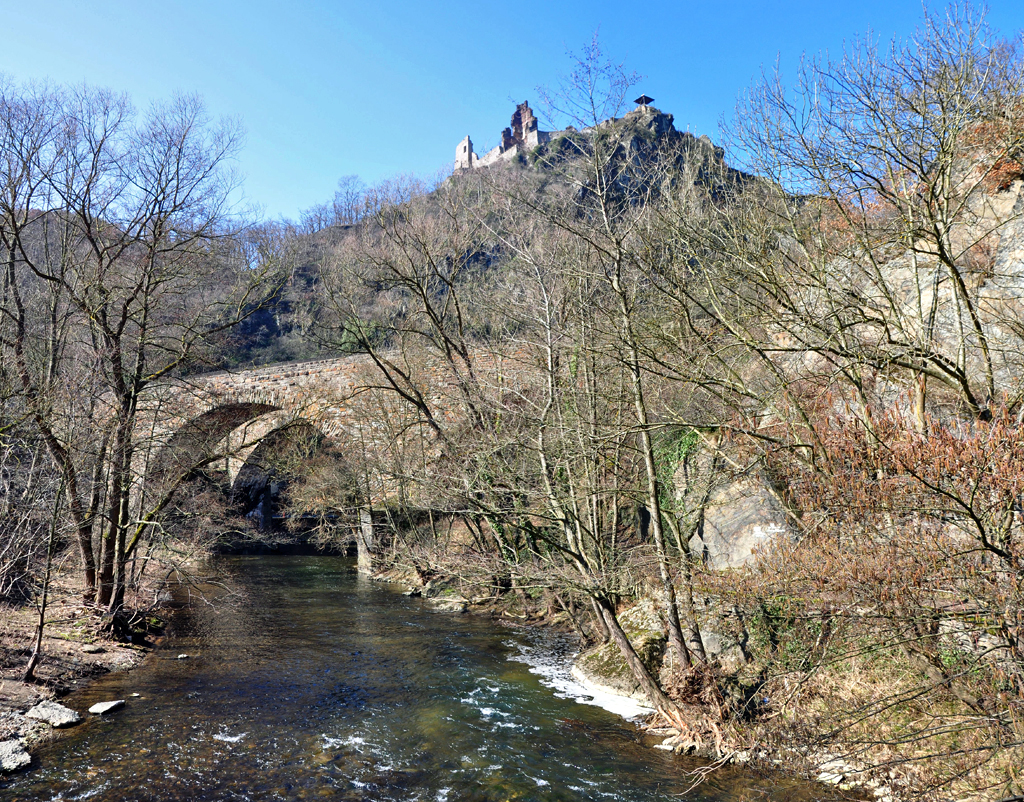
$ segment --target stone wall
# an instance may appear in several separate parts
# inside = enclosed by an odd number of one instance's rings
[[[527,101],[518,104],[508,127],[502,131],[499,144],[482,156],[475,154],[471,140],[468,135],[457,145],[454,170],[470,169],[484,167],[500,162],[510,160],[519,155],[551,140],[552,133],[539,130],[539,123]]]

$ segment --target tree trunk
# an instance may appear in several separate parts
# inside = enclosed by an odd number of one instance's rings
[[[611,638],[611,633],[605,621],[599,604],[596,599],[591,598],[592,609],[600,638],[602,643],[607,643]]]
[[[595,602],[612,639],[622,654],[634,677],[645,693],[653,707],[670,720],[681,719],[681,712],[676,704],[666,696],[636,652],[619,622],[610,602],[605,598],[597,598]]]
[[[618,296],[623,339],[628,355],[628,366],[631,378],[631,387],[645,467],[647,502],[651,517],[651,530],[656,548],[660,577],[664,594],[669,646],[682,669],[691,667],[691,659],[683,638],[675,590],[671,575],[664,535],[660,488],[644,389],[640,355],[633,329],[624,288],[617,274],[611,283]]]
[[[689,544],[692,537],[699,531],[704,513],[703,507],[699,512],[700,518],[697,526],[687,527],[685,531],[671,515],[667,519],[680,553],[682,617],[685,622],[687,645],[692,657],[697,661],[707,663],[707,657],[700,630],[700,626],[697,620],[693,595],[692,552]]]
[[[128,554],[126,547],[127,524],[130,510],[129,506],[130,500],[129,495],[130,479],[126,477],[121,496],[121,510],[119,516],[120,525],[117,531],[116,539],[114,588],[108,610],[112,613],[116,612],[123,606],[128,580],[127,574]]]
[[[46,559],[35,639],[33,650],[25,669],[22,679],[25,683],[34,682],[36,678],[34,673],[42,653],[42,643],[45,626],[45,621],[52,566],[53,553],[56,536],[57,518],[63,487],[61,487],[57,495],[51,517],[48,536]]]

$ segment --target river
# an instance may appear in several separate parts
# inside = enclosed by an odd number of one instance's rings
[[[358,576],[351,562],[335,557],[219,557],[215,563],[232,592],[210,588],[175,618],[173,635],[136,670],[103,678],[61,701],[81,711],[97,701],[126,698],[127,706],[102,718],[94,716],[41,749],[33,769],[0,786],[0,798],[15,800],[434,800],[441,802],[508,800],[813,800],[822,787],[759,775],[741,768],[726,768],[692,792],[690,772],[702,763],[650,748],[657,740],[640,734],[633,723],[598,706],[567,677],[571,640],[552,633],[506,628],[484,618],[432,611],[427,603]]]

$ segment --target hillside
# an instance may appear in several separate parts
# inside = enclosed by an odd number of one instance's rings
[[[576,192],[586,192],[591,181],[585,173],[594,154],[592,142],[601,142],[609,173],[617,175],[623,200],[632,195],[645,203],[682,182],[697,183],[713,194],[751,177],[726,165],[723,151],[706,137],[676,130],[673,115],[643,105],[619,118],[611,118],[581,133],[571,128],[546,135],[543,142],[527,148],[517,146],[481,169],[524,174],[536,193],[543,194],[550,183],[563,188],[576,185]],[[426,206],[436,206],[438,189],[412,182],[404,187],[398,182],[364,190],[359,199],[346,199],[364,219],[354,224],[319,221],[312,232],[284,226],[274,231],[278,261],[287,278],[279,291],[236,328],[218,350],[217,366],[241,368],[345,354],[359,347],[349,336],[329,331],[334,324],[323,300],[322,273],[325,264],[356,248],[375,209],[388,202],[392,196],[422,195]],[[506,249],[481,240],[470,261],[494,274],[508,256]],[[367,301],[365,316],[371,326],[388,302]],[[478,200],[474,213],[484,220],[490,212],[486,200]],[[458,168],[447,182],[464,182],[474,178]]]

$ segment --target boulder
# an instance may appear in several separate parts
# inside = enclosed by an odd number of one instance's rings
[[[90,713],[98,715],[102,715],[125,706],[125,700],[114,700],[110,701],[97,703],[88,708]]]
[[[428,600],[435,610],[461,613],[466,611],[468,604],[468,600],[460,597],[436,597]]]
[[[755,475],[741,478],[718,490],[712,497],[705,515],[703,538],[695,536],[690,545],[696,554],[700,554],[715,568],[730,568],[743,566],[753,560],[755,550],[780,537],[792,540],[793,536],[785,511],[771,492],[764,477]]]
[[[573,677],[586,686],[607,693],[628,697],[643,704],[649,704],[647,697],[630,670],[618,647],[610,642],[589,650],[578,656],[572,670]],[[640,658],[656,678],[665,654],[666,638],[662,630],[662,625],[653,601],[646,598],[619,615],[619,622]]]
[[[103,653],[106,651],[103,647],[98,644],[88,644],[82,647],[82,652],[88,654],[96,654]]]
[[[45,722],[56,728],[71,726],[77,724],[82,720],[80,715],[76,711],[58,703],[48,700],[44,700],[29,710],[25,715],[28,718]]]
[[[27,766],[32,761],[30,756],[24,749],[23,741],[19,739],[13,739],[0,742],[0,771],[7,772],[12,772]]]

